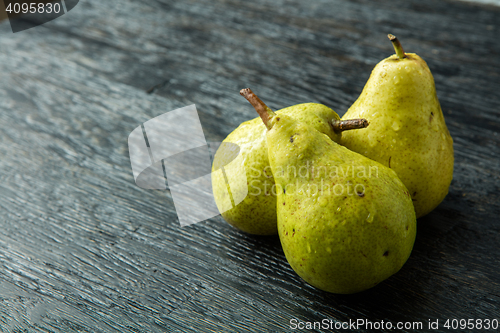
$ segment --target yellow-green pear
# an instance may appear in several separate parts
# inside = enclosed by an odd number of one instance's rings
[[[276,198],[274,178],[269,164],[266,141],[266,128],[258,116],[254,119],[243,123],[231,133],[227,137],[216,152],[212,169],[212,187],[216,204],[224,219],[233,226],[247,233],[261,235],[272,235],[277,233]],[[339,143],[342,131],[351,129],[362,128],[368,126],[366,120],[360,119],[340,121],[338,114],[330,108],[324,105],[315,103],[305,103],[288,107],[276,112],[278,114],[286,114],[295,119],[305,123],[328,136],[332,140]],[[235,146],[239,148],[239,157],[235,159]],[[246,182],[237,181],[242,175],[246,177]],[[213,172],[222,168],[225,172]]]
[[[287,260],[296,273],[313,286],[328,292],[346,294],[362,291],[372,287],[399,271],[411,253],[416,235],[416,217],[410,195],[406,188],[393,170],[337,144],[308,124],[296,120],[286,114],[279,115],[273,112],[247,88],[241,92],[254,105],[267,129],[267,145],[270,165],[276,182],[277,200],[278,234]]]
[[[364,117],[370,122],[370,127],[354,132],[346,132],[341,141],[341,145],[394,169],[411,194],[417,217],[424,216],[434,209],[446,197],[453,175],[454,154],[452,138],[445,123],[444,117],[437,96],[433,77],[425,61],[415,53],[405,53],[396,37],[390,34],[396,53],[377,64],[359,97],[342,118]]]

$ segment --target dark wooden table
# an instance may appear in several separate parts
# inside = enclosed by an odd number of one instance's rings
[[[241,332],[292,331],[290,320],[321,321],[423,322],[423,329],[400,329],[404,332],[450,331],[443,326],[447,319],[500,320],[500,41],[500,7],[441,0],[383,1],[280,1],[192,0],[112,1],[82,0],[71,12],[45,25],[13,34],[7,21],[0,25],[0,324],[3,332]],[[255,112],[237,92],[248,85],[274,109],[304,102],[325,103],[342,115],[357,98],[375,64],[394,52],[385,34],[397,34],[407,51],[420,54],[428,63],[435,77],[438,94],[455,147],[455,171],[449,194],[436,210],[418,221],[418,235],[412,256],[400,272],[371,290],[353,295],[335,295],[317,290],[303,282],[287,264],[277,237],[257,237],[244,234],[226,224],[220,216],[181,229],[169,190],[144,190],[134,184],[127,144],[128,134],[142,123],[160,114],[194,103],[197,107],[207,141],[220,141],[243,121],[256,117]],[[439,321],[439,330],[429,330],[428,321]]]

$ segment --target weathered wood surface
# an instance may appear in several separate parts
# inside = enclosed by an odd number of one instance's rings
[[[426,330],[428,320],[455,318],[500,319],[500,159],[500,8],[457,2],[426,0],[402,1],[200,1],[82,1],[70,13],[43,26],[12,35],[7,21],[0,24],[0,327],[3,332],[26,330],[30,332],[85,332],[290,331],[289,319],[318,320],[422,321]],[[399,36],[407,52],[416,52],[427,61],[435,77],[438,94],[455,146],[455,173],[448,197],[434,212],[419,220],[417,241],[412,256],[400,272],[373,289],[359,294],[340,296],[322,292],[304,283],[288,266],[276,237],[255,237],[240,233],[218,217],[180,229],[169,191],[143,190],[134,184],[127,149],[127,135],[141,123],[163,113],[193,103],[197,105],[207,141],[220,141],[242,121],[255,117],[253,109],[237,94],[240,88],[251,86],[273,109],[308,101],[326,103],[342,115],[360,92],[374,65],[394,51],[385,35],[389,32]]]

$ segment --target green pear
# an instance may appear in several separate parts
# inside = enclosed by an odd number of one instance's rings
[[[389,35],[397,53],[385,59],[376,65],[360,96],[345,114],[343,118],[364,117],[370,122],[370,127],[354,132],[346,132],[341,141],[341,145],[392,168],[396,172],[411,194],[416,212],[417,218],[427,214],[440,204],[447,194],[453,175],[454,154],[452,138],[445,123],[444,117],[437,96],[433,77],[425,61],[415,53],[405,53],[396,37]]]
[[[344,294],[355,293],[372,287],[399,271],[410,255],[416,235],[416,219],[410,194],[394,171],[378,163],[339,145],[312,127],[287,115],[277,115],[264,104],[257,110],[267,128],[267,143],[269,159],[276,183],[277,197],[278,231],[283,250],[290,265],[305,281],[318,288],[330,292]],[[250,89],[245,89],[241,92],[254,100]]]
[[[259,117],[252,120],[244,122],[226,138],[216,152],[212,169],[212,184],[215,201],[222,216],[231,225],[247,233],[261,235],[270,235],[277,234],[277,225],[275,184],[271,168],[269,164],[266,141],[266,128]],[[328,136],[332,140],[339,143],[342,131],[365,127],[369,124],[362,119],[340,121],[338,114],[325,105],[314,103],[304,103],[285,108],[276,112],[278,114],[286,114],[293,118],[309,125]],[[235,147],[239,147],[239,156],[235,161]],[[242,174],[246,176],[246,182],[238,181]],[[223,168],[224,172],[215,172]]]
[[[416,234],[416,216],[410,195],[404,185],[393,170],[337,144],[324,134],[305,123],[294,119],[286,114],[277,115],[255,97],[249,88],[241,92],[256,104],[262,103],[257,110],[268,130],[266,134],[269,160],[276,184],[277,198],[278,233],[287,260],[296,273],[311,285],[329,292],[345,294],[359,292],[374,286],[398,271],[407,260],[412,250]]]

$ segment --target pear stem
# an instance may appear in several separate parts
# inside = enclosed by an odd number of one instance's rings
[[[263,122],[266,126],[269,131],[273,125],[271,121],[274,116],[276,115],[259,97],[254,94],[250,88],[247,88],[240,90],[240,94],[253,106],[261,118]]]
[[[331,122],[331,125],[334,131],[334,132],[338,133],[349,130],[366,128],[369,124],[369,123],[366,119],[362,118],[358,119],[338,120],[336,120]]]
[[[406,57],[406,55],[401,44],[397,38],[397,37],[391,34],[388,34],[388,37],[391,41],[395,50],[396,54],[400,60]]]

